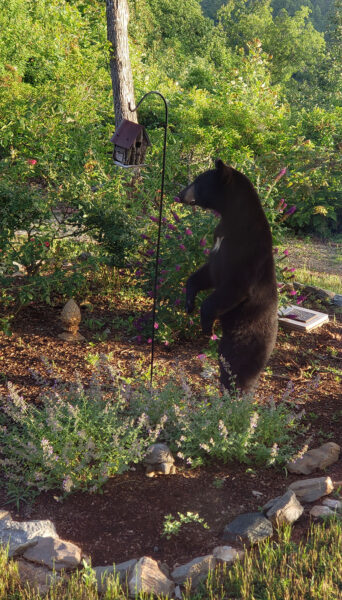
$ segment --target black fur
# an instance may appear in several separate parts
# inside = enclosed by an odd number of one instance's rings
[[[222,337],[219,347],[219,353],[229,365],[233,374],[236,378],[236,384],[242,391],[249,392],[255,388],[261,371],[265,366],[274,347],[277,333],[277,289],[272,247],[271,231],[257,194],[250,180],[241,173],[217,160],[215,169],[207,171],[196,178],[193,183],[180,193],[179,198],[183,202],[218,211],[221,215],[221,219],[214,232],[214,244],[207,263],[189,277],[186,287],[186,309],[189,314],[194,310],[196,296],[199,291],[209,289],[215,290],[201,304],[201,323],[204,334],[211,335],[214,321],[219,317],[222,327]],[[230,389],[231,378],[224,365],[220,364],[222,385]]]

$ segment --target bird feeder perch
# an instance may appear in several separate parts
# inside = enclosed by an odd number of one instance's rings
[[[145,129],[142,125],[123,119],[110,141],[114,144],[113,156],[114,164],[126,168],[131,168],[139,166],[145,166],[144,162],[147,149],[151,144],[147,133]]]

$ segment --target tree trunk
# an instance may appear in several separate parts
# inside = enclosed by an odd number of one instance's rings
[[[135,104],[133,80],[129,54],[128,35],[128,30],[129,12],[127,0],[106,0],[107,32],[107,38],[111,45],[110,52],[110,66],[113,94],[115,121],[116,129],[124,118],[137,123],[137,113],[129,111],[129,104],[133,108]]]

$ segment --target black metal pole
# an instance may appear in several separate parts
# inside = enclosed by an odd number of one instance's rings
[[[134,109],[129,104],[129,109],[133,112],[137,110],[146,97],[152,94],[158,95],[163,100],[165,108],[164,140],[163,147],[162,175],[161,180],[161,192],[159,208],[158,233],[157,244],[154,281],[153,290],[153,300],[152,323],[152,330],[151,359],[150,384],[152,388],[153,376],[154,355],[155,339],[155,321],[157,297],[157,285],[159,262],[160,247],[161,227],[162,212],[163,206],[164,187],[165,175],[166,153],[168,118],[168,106],[165,98],[159,91],[150,91],[144,95]]]

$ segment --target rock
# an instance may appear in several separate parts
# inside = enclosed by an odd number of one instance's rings
[[[130,596],[136,597],[140,592],[144,592],[150,594],[170,596],[173,592],[175,587],[174,582],[167,578],[165,574],[160,569],[157,562],[149,557],[143,557],[136,563],[128,580],[128,587]]]
[[[31,546],[34,546],[37,542],[39,537],[58,537],[54,526],[52,522],[48,520],[22,522],[18,522],[6,519],[2,519],[0,522],[0,542],[3,546],[7,546],[9,543],[9,557],[20,554],[21,553]]]
[[[342,512],[342,503],[341,501],[336,499],[327,498],[322,501],[322,505],[328,506],[331,510]]]
[[[174,595],[176,600],[182,600],[183,596],[181,592],[180,586],[178,584],[175,588]]]
[[[42,595],[47,594],[51,586],[61,580],[61,577],[51,572],[48,568],[34,565],[21,559],[17,561],[20,579],[23,587],[29,584],[29,586],[35,590],[37,594]]]
[[[273,535],[273,530],[272,523],[265,517],[259,513],[246,513],[241,515],[240,515],[225,527],[223,535],[223,539],[230,542],[234,542],[238,541],[251,544],[259,542]]]
[[[263,496],[263,493],[255,490],[252,490],[252,495],[258,498],[259,497]]]
[[[313,502],[318,499],[325,495],[329,494],[333,491],[334,487],[332,481],[330,477],[322,477],[320,478],[315,478],[304,480],[296,481],[289,485],[289,489],[291,489],[301,501],[306,502]]]
[[[244,555],[244,551],[235,549],[230,546],[219,546],[213,549],[213,555],[217,562],[222,563],[226,563],[230,564],[234,562],[238,559],[242,559]]]
[[[28,561],[37,563],[48,567],[57,571],[73,569],[80,565],[82,552],[80,548],[76,545],[58,538],[50,537],[39,538],[35,546],[27,549],[23,554],[23,558]]]
[[[307,475],[310,474],[317,469],[323,469],[338,461],[341,447],[333,442],[329,442],[316,449],[309,450],[300,458],[287,464],[287,468],[289,472],[294,473]]]
[[[208,576],[209,570],[214,570],[216,564],[216,560],[213,555],[207,555],[205,556],[196,558],[188,563],[178,566],[172,571],[171,576],[176,584],[184,584],[187,580],[191,580],[191,588],[193,589],[203,580]]]
[[[122,563],[109,566],[101,566],[93,568],[96,578],[98,591],[101,593],[105,593],[107,589],[108,582],[108,578],[116,578],[118,577],[120,584],[124,584],[129,578],[137,562],[137,559],[132,559]]]
[[[335,512],[328,507],[326,506],[316,505],[311,509],[309,514],[313,517],[320,518],[325,518],[323,517],[331,516],[335,514]]]
[[[152,477],[158,474],[173,474],[177,471],[174,465],[174,459],[167,445],[162,443],[158,443],[150,446],[147,451],[144,461],[147,467],[146,470],[146,476]]]
[[[4,520],[9,521],[13,520],[12,519],[10,513],[8,511],[1,509],[0,510],[0,521]]]
[[[333,304],[334,304],[339,307],[342,307],[342,295],[340,294],[335,294],[332,300]]]
[[[293,523],[303,514],[304,509],[297,499],[296,494],[292,490],[288,490],[284,495],[271,500],[263,507],[263,511],[268,519],[277,524],[286,523]]]

